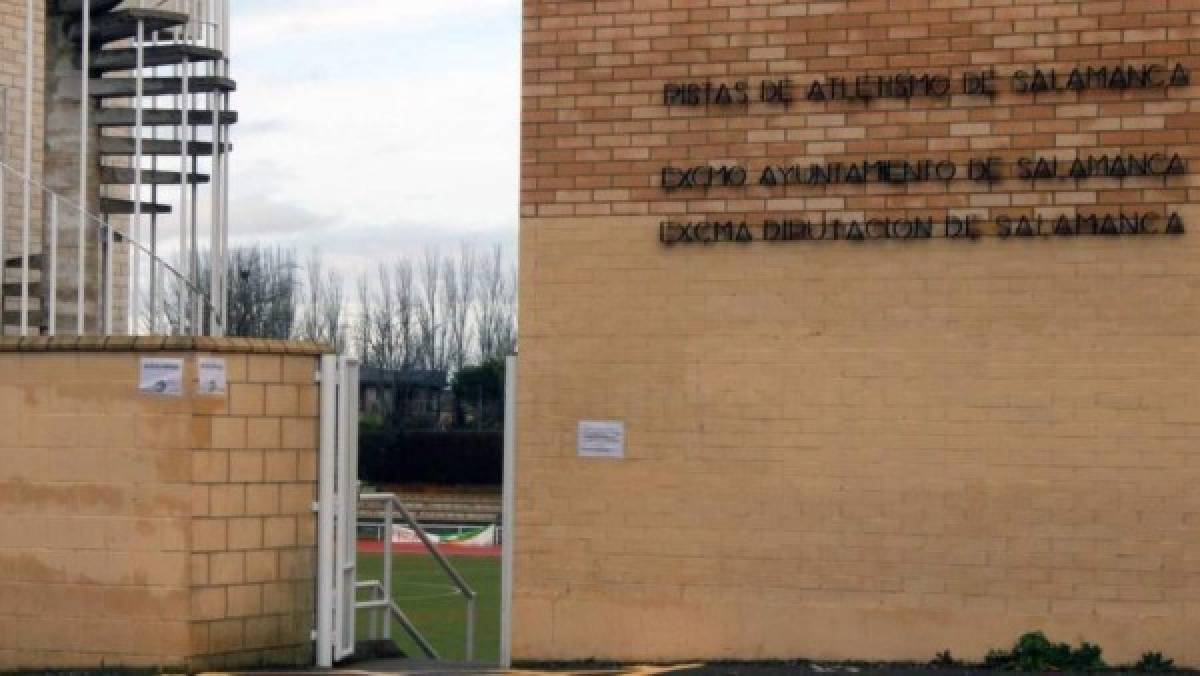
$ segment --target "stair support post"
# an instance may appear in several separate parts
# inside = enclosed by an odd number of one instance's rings
[[[105,218],[103,227],[104,233],[103,272],[103,294],[104,316],[103,322],[104,332],[106,336],[112,335],[113,309],[113,281],[114,273],[112,257],[115,246],[115,239],[111,219]]]
[[[182,303],[179,314],[180,331],[184,333],[184,326],[190,318],[194,292],[193,288],[195,271],[192,265],[193,259],[189,250],[189,219],[190,211],[188,203],[187,177],[188,169],[188,147],[190,140],[190,131],[188,123],[190,100],[188,93],[190,87],[189,78],[190,66],[188,57],[184,57],[180,67],[182,87],[180,96],[182,116],[180,130],[181,143],[180,156],[180,236],[179,243],[181,270],[185,274],[187,283],[183,285],[181,296]]]
[[[34,0],[26,0],[26,43],[25,88],[24,170],[22,232],[21,292],[20,301],[20,335],[24,336],[28,335],[30,256],[29,250],[31,245],[32,193],[33,154],[32,145],[33,121],[34,73]]]
[[[211,204],[209,217],[210,225],[210,242],[209,317],[208,334],[214,336],[221,334],[218,327],[223,318],[218,316],[217,302],[219,290],[220,250],[220,203],[221,195],[219,187],[220,144],[222,140],[220,130],[220,113],[219,102],[221,98],[219,93],[208,94],[210,109],[213,115],[211,131],[213,141],[210,172],[211,176],[209,189],[211,198]]]
[[[58,264],[59,201],[57,193],[50,193],[50,217],[48,281],[47,290],[42,308],[43,316],[50,336],[57,336],[57,288]]]
[[[130,335],[136,335],[138,325],[140,278],[140,236],[142,196],[143,131],[144,87],[144,62],[145,28],[144,20],[139,18],[137,24],[136,46],[135,97],[134,111],[135,117],[135,157],[133,163],[135,184],[133,193],[134,207],[134,214],[129,226],[130,276],[129,325]]]
[[[83,0],[81,63],[80,132],[80,150],[79,213],[77,235],[77,256],[76,325],[77,335],[83,336],[85,332],[86,254],[87,248],[86,225],[88,209],[88,155],[90,99],[90,0]]]

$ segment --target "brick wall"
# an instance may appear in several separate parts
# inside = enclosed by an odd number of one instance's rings
[[[1189,0],[1043,1],[526,0],[524,25],[519,426],[515,656],[527,658],[835,658],[928,660],[940,649],[971,659],[1041,628],[1062,640],[1100,642],[1111,661],[1133,660],[1144,650],[1163,650],[1187,664],[1200,664],[1191,629],[1200,617],[1199,400],[1196,392],[1200,246],[1194,232],[1171,236],[999,238],[997,218],[1134,211],[1178,214],[1192,231],[1199,226],[1200,87],[1014,93],[1011,78],[1019,70],[1146,63],[1200,71],[1200,6]],[[1022,157],[1179,152],[1189,165],[1185,176],[1024,181],[759,186],[763,165],[993,156],[1010,168]],[[772,242],[663,246],[659,223],[780,218],[853,220],[886,217],[977,218],[982,236],[971,240]],[[804,101],[812,79],[926,72],[951,76],[991,68],[997,71],[997,95],[857,101]],[[790,105],[664,106],[665,84],[793,78],[797,98]],[[661,169],[708,164],[748,166],[749,186],[667,192],[660,184]],[[617,462],[576,457],[576,422],[612,418],[627,424],[627,458]]]
[[[311,356],[239,355],[228,360],[231,382],[228,398],[203,401],[195,423],[208,443],[193,455],[191,587],[193,652],[208,667],[232,668],[255,664],[305,664],[311,662],[310,640],[315,604],[315,517],[310,506],[316,498],[317,410],[316,362]]]
[[[0,342],[0,428],[8,431],[0,437],[0,668],[127,666],[161,666],[200,669],[310,664],[315,580],[314,514],[318,408],[313,376],[319,349],[293,345],[268,354],[274,344],[176,340],[165,353],[166,339],[141,339],[135,352],[129,339],[108,339],[112,353],[88,351],[105,342],[90,339],[80,352],[64,346],[72,339],[31,340],[37,351],[16,353],[17,341]],[[185,358],[187,397],[141,396],[136,389],[140,357],[175,356]],[[213,353],[225,360],[230,384],[227,397],[195,395],[195,356]]]

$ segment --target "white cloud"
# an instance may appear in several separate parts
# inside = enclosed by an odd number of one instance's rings
[[[234,74],[240,85],[233,102],[242,116],[234,137],[231,213],[234,240],[289,244],[327,251],[339,267],[360,267],[430,243],[449,245],[458,240],[511,243],[516,239],[519,118],[519,0],[441,0],[433,3],[402,0],[249,0],[235,7]],[[343,46],[334,51],[312,48],[316,41],[333,41]]]
[[[384,30],[398,34],[426,29],[430,24],[456,18],[482,20],[490,15],[511,10],[514,4],[512,0],[436,0],[432,2],[408,0],[261,0],[254,3],[248,3],[249,9],[238,16],[234,31],[235,46],[252,48],[323,36],[336,36],[351,40],[359,39],[363,31],[376,32]]]

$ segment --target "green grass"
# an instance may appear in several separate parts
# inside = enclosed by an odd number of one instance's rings
[[[452,584],[430,555],[393,555],[393,596],[397,604],[444,659],[458,662],[465,659],[466,603],[462,596],[455,593]],[[475,662],[495,663],[498,659],[499,643],[501,564],[500,558],[482,557],[451,557],[450,561],[477,594]],[[360,581],[382,579],[382,554],[359,554],[358,559],[358,577]],[[391,631],[401,649],[411,657],[424,659],[424,654],[394,621]],[[356,620],[356,632],[360,641],[370,637],[370,621],[366,611],[359,611]]]

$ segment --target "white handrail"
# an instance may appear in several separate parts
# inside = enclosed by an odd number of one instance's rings
[[[10,174],[21,181],[27,181],[33,191],[39,191],[45,204],[46,231],[47,237],[42,253],[44,257],[41,278],[52,292],[42,295],[43,324],[48,335],[56,335],[58,305],[57,291],[60,245],[58,235],[62,209],[79,211],[81,221],[92,226],[92,232],[105,239],[111,238],[116,242],[117,234],[103,218],[89,212],[78,202],[52,191],[5,162],[0,161],[0,186],[8,185],[6,177]],[[147,256],[153,266],[173,276],[177,282],[202,299],[208,312],[213,312],[215,307],[205,290],[190,280],[171,264],[153,254],[147,246],[128,234],[121,234],[121,243]],[[27,307],[34,294],[31,290],[34,284],[23,275],[20,284],[21,307]],[[20,335],[27,335],[30,327],[27,312],[21,312]],[[76,316],[84,316],[87,298],[84,292],[75,311]],[[85,255],[86,236],[82,241],[75,243],[77,256]],[[97,299],[101,306],[110,306],[111,297],[105,299],[103,287]],[[37,254],[22,252],[22,266],[28,265],[28,259]],[[86,286],[86,279],[77,275],[74,281],[82,287]],[[7,268],[6,259],[0,259],[0,271]],[[0,328],[6,325],[0,316]],[[0,188],[0,204],[4,201]]]
[[[467,611],[466,638],[466,661],[474,660],[477,594],[435,545],[425,530],[411,514],[394,493],[368,493],[359,496],[359,503],[382,502],[384,509],[384,562],[382,582],[371,581],[381,585],[386,601],[393,607],[393,613],[399,612],[393,601],[391,583],[391,539],[394,515],[398,514],[408,525],[466,601]],[[355,606],[361,608],[375,608],[384,607],[381,602],[368,601]],[[431,646],[427,649],[422,647],[431,659],[438,659]],[[385,621],[383,638],[390,638],[390,626]],[[414,637],[415,627],[410,630],[405,627],[409,634]]]

